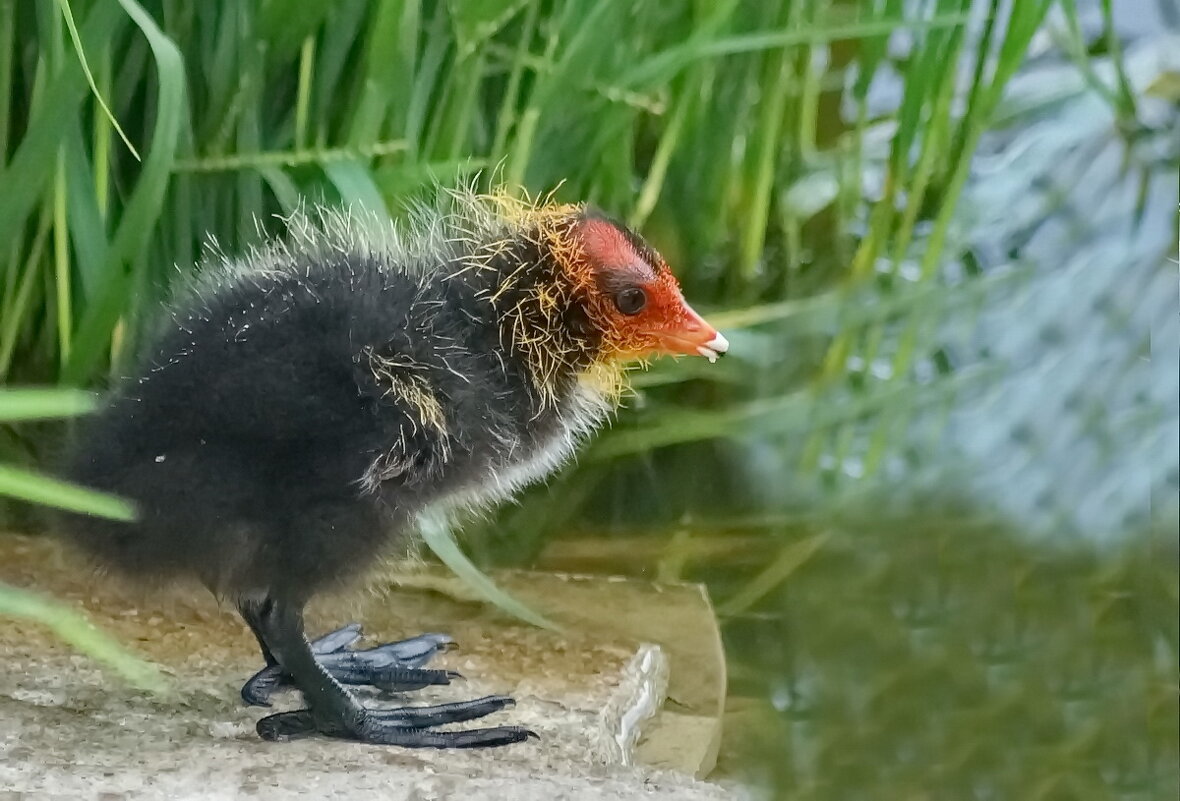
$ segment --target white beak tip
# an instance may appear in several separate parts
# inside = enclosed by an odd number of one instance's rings
[[[697,352],[702,356],[708,359],[711,363],[715,363],[718,358],[728,352],[729,344],[725,337],[718,332],[715,337],[703,345],[698,347]]]

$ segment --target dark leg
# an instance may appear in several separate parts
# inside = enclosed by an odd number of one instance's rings
[[[338,681],[347,685],[370,685],[386,691],[411,691],[431,685],[444,685],[460,675],[452,671],[419,669],[453,640],[443,634],[428,634],[368,649],[354,650],[350,648],[361,636],[361,625],[353,623],[311,642],[311,648],[319,663]],[[250,678],[242,688],[241,695],[246,703],[257,706],[270,706],[270,697],[275,691],[291,686],[291,680],[275,662],[268,662],[266,667]]]
[[[245,602],[252,608],[242,614],[252,616],[265,644],[304,696],[308,709],[271,715],[259,721],[257,728],[264,740],[284,740],[320,734],[371,743],[419,747],[454,748],[497,746],[520,742],[535,734],[523,728],[508,726],[462,731],[433,732],[422,727],[475,719],[511,705],[513,700],[502,696],[490,696],[472,701],[423,707],[380,710],[367,710],[319,663],[304,635],[302,610],[297,606],[269,599],[261,602]]]
[[[263,658],[268,669],[277,665],[277,661],[271,652],[262,635],[258,619],[257,606],[244,604],[238,607],[240,613],[258,642]],[[243,688],[243,696],[245,699],[246,688]]]

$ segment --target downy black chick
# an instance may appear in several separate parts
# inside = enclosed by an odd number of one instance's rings
[[[488,505],[552,471],[617,405],[625,363],[659,353],[723,355],[728,342],[687,306],[664,260],[635,233],[591,207],[523,203],[506,196],[456,192],[433,212],[422,212],[409,232],[326,211],[314,223],[292,219],[287,239],[262,246],[241,260],[213,265],[174,299],[137,370],[113,389],[104,409],[82,425],[65,469],[71,480],[132,499],[140,515],[134,524],[67,515],[63,533],[101,564],[138,580],[159,583],[193,577],[236,606],[259,641],[267,667],[242,688],[247,702],[262,704],[278,683],[288,680],[303,692],[307,709],[265,716],[256,727],[263,739],[276,740],[314,734],[405,746],[474,747],[520,742],[532,733],[513,725],[453,732],[432,730],[437,724],[478,718],[512,703],[503,695],[439,706],[376,710],[362,707],[344,685],[366,684],[403,689],[448,682],[452,674],[420,667],[448,638],[433,634],[368,650],[351,650],[360,626],[351,625],[309,644],[304,633],[303,608],[315,593],[353,578],[414,526],[419,514]]]

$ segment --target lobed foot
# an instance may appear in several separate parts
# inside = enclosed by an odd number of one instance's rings
[[[428,706],[387,709],[366,709],[343,730],[338,723],[319,722],[311,710],[301,710],[270,715],[257,722],[257,731],[262,738],[269,741],[286,741],[319,734],[372,744],[437,748],[470,748],[503,746],[538,737],[534,732],[519,726],[504,726],[458,731],[432,731],[430,727],[475,719],[514,705],[515,701],[505,696],[488,696],[476,700]]]
[[[366,649],[355,650],[350,648],[361,636],[361,625],[352,623],[311,642],[311,649],[318,663],[340,683],[348,685],[369,685],[388,691],[410,691],[433,685],[445,685],[461,675],[453,671],[422,669],[423,665],[453,641],[445,634],[431,633]],[[276,691],[292,686],[290,678],[277,664],[263,668],[242,686],[241,696],[248,705],[270,707],[270,697]]]

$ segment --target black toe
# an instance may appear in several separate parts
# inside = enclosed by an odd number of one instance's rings
[[[476,719],[515,705],[514,699],[504,696],[489,696],[469,701],[418,707],[363,710],[356,719],[340,725],[328,726],[317,720],[309,709],[270,715],[258,721],[257,730],[262,739],[273,742],[291,741],[317,735],[349,739],[364,743],[419,748],[474,748],[503,746],[539,738],[535,732],[519,726],[503,726],[455,731],[435,731],[431,727]]]

